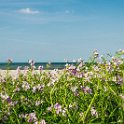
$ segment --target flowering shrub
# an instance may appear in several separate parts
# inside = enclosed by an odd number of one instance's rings
[[[1,75],[0,78],[0,123],[3,124],[64,124],[84,124],[95,123],[93,124],[99,123],[103,124],[110,123],[124,123],[124,51],[120,49],[115,56],[108,59],[100,58],[98,53],[96,50],[93,54],[93,56],[90,60],[90,62],[84,63],[82,60],[75,65],[69,65],[67,64],[63,70],[58,70],[44,71],[41,65],[36,72],[35,67],[34,61],[29,61],[30,67],[22,71],[18,67],[17,73],[14,77],[8,74],[8,72],[6,76]]]

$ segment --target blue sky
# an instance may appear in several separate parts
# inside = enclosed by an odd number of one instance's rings
[[[65,58],[71,61],[74,59],[82,58],[86,60],[90,55],[94,49],[97,49],[101,54],[112,53],[119,49],[124,49],[124,0],[0,0],[0,61],[3,62],[10,58],[17,62],[25,62],[29,59],[33,59],[36,61],[64,61]]]

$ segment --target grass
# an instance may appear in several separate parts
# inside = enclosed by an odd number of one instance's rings
[[[101,59],[96,51],[94,52],[92,57],[91,57],[89,62],[85,63],[83,61],[77,62],[76,66],[74,65],[66,65],[64,69],[60,70],[42,71],[42,68],[39,68],[39,72],[37,72],[33,69],[34,64],[33,60],[30,67],[23,73],[18,69],[18,74],[15,78],[8,74],[4,78],[1,74],[0,81],[0,123],[3,124],[64,124],[114,124],[118,123],[120,124],[124,123],[124,51],[121,50],[116,53],[114,57],[110,57],[106,59],[105,57]]]

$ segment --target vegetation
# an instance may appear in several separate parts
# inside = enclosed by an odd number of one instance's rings
[[[34,69],[34,62],[30,60],[30,67],[21,72],[19,68],[15,71],[18,73],[14,76],[9,75],[8,70],[5,76],[1,75],[0,78],[0,123],[3,124],[64,124],[99,124],[124,123],[124,50],[119,50],[113,57],[109,56],[105,57],[100,57],[97,51],[94,52],[92,57],[91,57],[89,62],[85,63],[82,60],[75,65],[70,65],[66,64],[65,68],[62,70],[58,70],[44,71],[41,65],[36,72]]]

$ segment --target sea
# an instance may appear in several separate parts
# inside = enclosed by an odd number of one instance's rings
[[[46,70],[60,69],[64,69],[66,64],[73,64],[74,66],[75,62],[50,62],[52,63],[44,62],[38,62],[36,63],[35,64],[35,69],[38,69],[39,66],[43,66],[43,69]],[[30,67],[30,64],[25,62],[17,62],[11,63],[7,64],[9,63],[2,63],[4,62],[0,63],[0,69],[4,70],[8,70],[6,69],[11,70],[16,70],[19,66],[22,71],[25,67]]]

